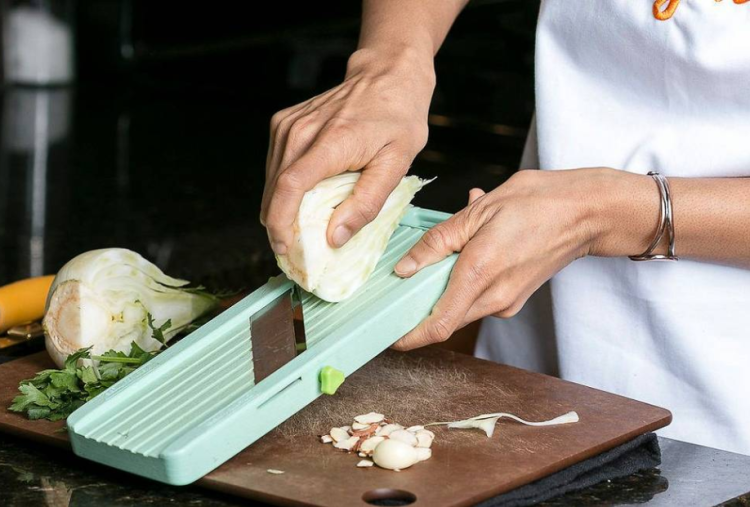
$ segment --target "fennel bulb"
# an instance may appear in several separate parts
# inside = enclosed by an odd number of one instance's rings
[[[166,342],[191,322],[217,307],[218,298],[198,291],[181,288],[190,282],[166,276],[159,268],[136,253],[126,249],[112,248],[91,251],[77,256],[62,267],[51,286],[47,301],[44,321],[46,349],[58,367],[63,368],[67,356],[80,349],[91,347],[91,355],[99,355],[109,350],[128,352],[133,341],[146,352],[158,350],[163,345],[153,337],[148,317],[158,328],[171,321],[162,334]]]
[[[407,210],[415,194],[429,182],[414,176],[404,177],[387,199],[378,216],[350,239],[343,247],[336,249],[328,244],[326,233],[329,222],[335,208],[351,195],[354,187],[360,176],[360,172],[348,172],[323,180],[305,194],[293,226],[294,232],[293,242],[286,255],[277,255],[278,265],[285,274],[304,289],[329,302],[339,302],[349,297],[365,283],[374,270],[400,220]]]

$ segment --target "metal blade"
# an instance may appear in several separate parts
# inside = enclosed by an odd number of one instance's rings
[[[10,328],[5,335],[0,335],[0,349],[8,348],[17,345],[35,340],[44,336],[44,331],[40,322],[31,322],[33,323],[24,324]]]
[[[293,359],[306,348],[302,307],[299,301],[299,295],[297,290],[290,290],[266,306],[251,317],[250,321],[254,376],[256,384],[267,377]]]

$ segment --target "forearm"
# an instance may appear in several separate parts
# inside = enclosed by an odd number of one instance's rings
[[[435,55],[442,44],[451,26],[469,0],[363,0],[362,25],[358,49],[370,49],[408,47]]]
[[[729,264],[750,268],[750,178],[669,178],[673,205],[677,257]],[[595,255],[610,256],[621,256],[639,254],[645,250],[653,237],[658,222],[659,196],[656,184],[651,177],[620,172],[615,178],[604,177],[608,180],[596,211],[601,218],[598,222],[599,234],[592,251]],[[658,253],[666,253],[666,240],[659,246]]]
[[[362,23],[358,49],[350,59],[347,74],[350,75],[373,69],[377,72],[384,68],[398,67],[404,69],[405,73],[414,73],[434,80],[433,58],[442,44],[452,24],[469,0],[363,0]]]

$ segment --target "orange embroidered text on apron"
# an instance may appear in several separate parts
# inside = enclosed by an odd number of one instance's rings
[[[681,0],[655,0],[653,7],[653,14],[655,18],[662,21],[670,19],[674,14]],[[750,0],[733,0],[735,4],[743,4],[749,2]],[[723,0],[715,0],[717,3]],[[665,3],[667,7],[664,7]]]

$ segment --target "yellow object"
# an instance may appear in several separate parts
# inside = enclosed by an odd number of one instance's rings
[[[48,293],[55,276],[50,275],[15,282],[0,288],[0,334],[14,326],[43,318]]]

